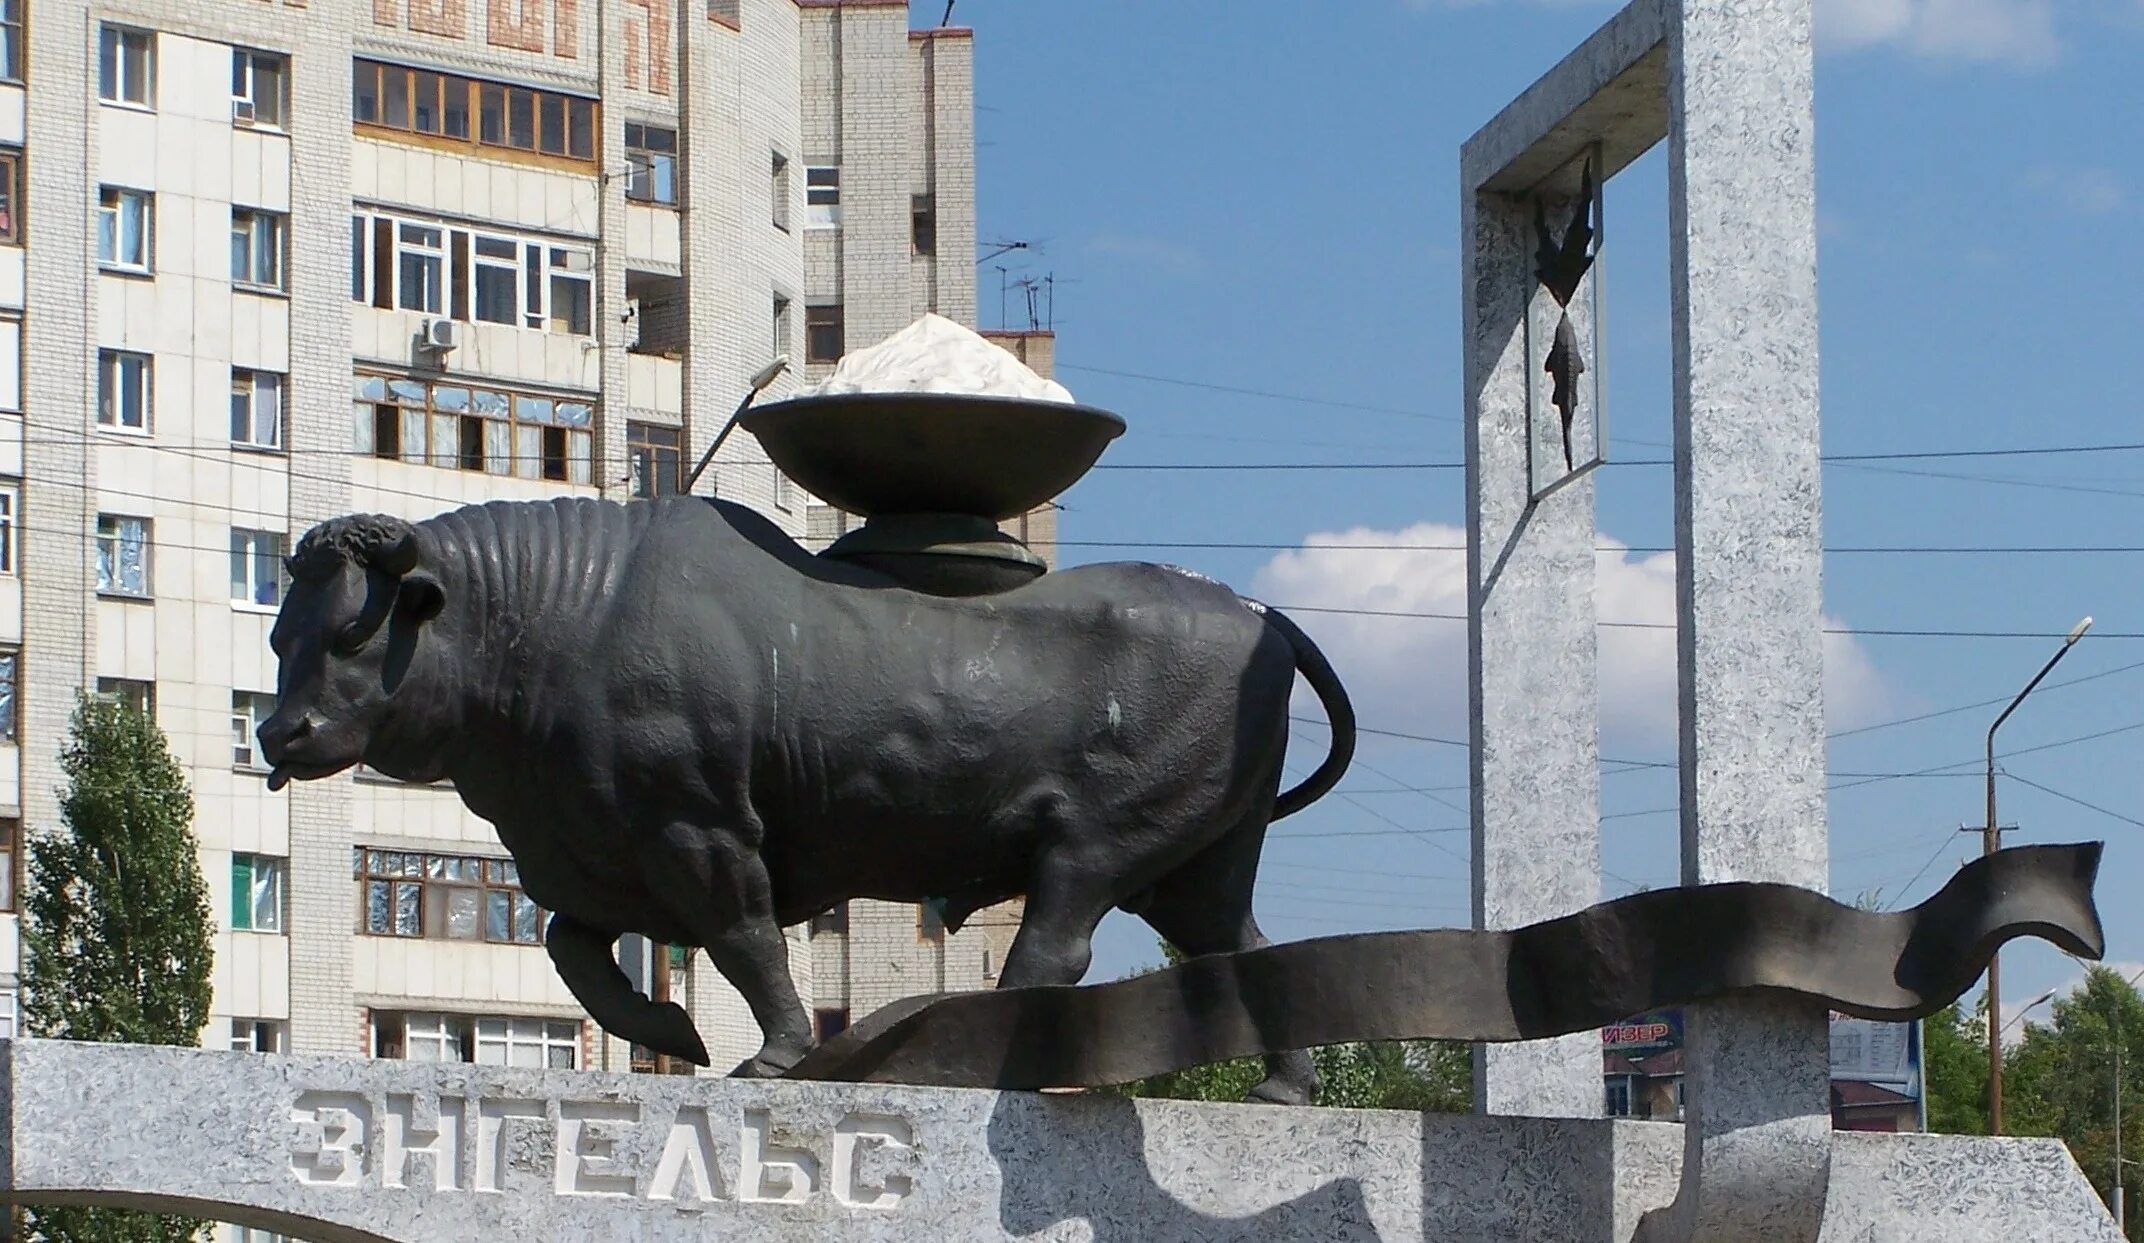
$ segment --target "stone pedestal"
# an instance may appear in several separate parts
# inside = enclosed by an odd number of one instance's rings
[[[188,1212],[324,1243],[462,1243],[465,1239],[675,1241],[732,1238],[788,1243],[1093,1240],[1103,1243],[1510,1243],[1622,1243],[1644,1213],[1673,1199],[1684,1135],[1674,1124],[1428,1115],[827,1084],[773,1083],[22,1041],[0,1043],[0,1201],[89,1203]],[[2054,1141],[1842,1134],[1835,1154],[1822,1243],[2119,1243],[2111,1222],[2065,1150]]]

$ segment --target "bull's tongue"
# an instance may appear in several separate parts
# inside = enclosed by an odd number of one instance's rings
[[[290,779],[287,765],[276,765],[269,774],[266,781],[267,789],[271,792],[278,792],[287,785]]]

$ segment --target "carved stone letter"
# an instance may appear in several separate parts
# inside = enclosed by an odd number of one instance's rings
[[[462,1098],[416,1094],[388,1093],[383,1124],[382,1185],[389,1188],[424,1186],[443,1191],[460,1189],[461,1132],[467,1104]],[[411,1165],[415,1165],[415,1177],[411,1179]]]
[[[636,1175],[619,1146],[630,1137],[639,1119],[639,1105],[628,1102],[585,1102],[561,1101],[555,1177],[556,1192],[563,1195],[631,1196],[635,1191]]]
[[[745,1115],[742,1133],[742,1173],[739,1199],[748,1202],[801,1203],[808,1200],[818,1187],[820,1165],[818,1157],[805,1147],[795,1146],[798,1138],[776,1128],[767,1110],[748,1110]]]
[[[858,1113],[844,1118],[835,1129],[832,1159],[832,1190],[837,1200],[846,1207],[892,1210],[911,1194],[917,1155],[912,1126],[905,1120],[891,1115]]]
[[[363,1181],[363,1158],[371,1117],[370,1107],[363,1097],[354,1093],[306,1092],[299,1096],[292,1109],[294,1133],[291,1151],[291,1169],[300,1182],[318,1185],[357,1186]]]
[[[479,1105],[474,1182],[477,1192],[507,1191],[509,1182],[519,1185],[532,1180],[554,1162],[550,1149],[552,1135],[543,1101],[525,1100],[483,1100]]]
[[[699,1210],[709,1203],[730,1198],[722,1171],[728,1166],[714,1138],[714,1130],[705,1107],[681,1106],[672,1124],[649,1187],[649,1199],[675,1202],[679,1209]]]

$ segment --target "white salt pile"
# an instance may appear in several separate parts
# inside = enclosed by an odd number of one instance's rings
[[[1066,403],[1075,400],[1066,388],[1037,374],[1013,355],[971,330],[941,316],[927,313],[903,330],[876,345],[845,355],[827,380],[798,396],[898,392],[980,395]]]

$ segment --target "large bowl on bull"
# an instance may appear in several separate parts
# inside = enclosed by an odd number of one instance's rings
[[[814,496],[865,520],[821,555],[871,566],[920,591],[957,596],[992,594],[1030,581],[1046,569],[1041,557],[997,525],[1052,500],[1084,475],[1127,426],[1121,416],[1088,405],[998,396],[903,391],[842,393],[803,397],[752,408],[739,419],[777,466]]]

